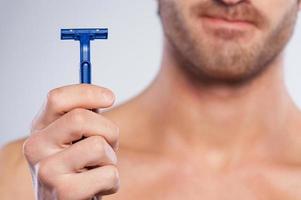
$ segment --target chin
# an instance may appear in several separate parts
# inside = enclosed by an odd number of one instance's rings
[[[206,53],[198,56],[197,55],[198,59],[194,59],[187,62],[182,65],[187,67],[196,78],[196,79],[203,80],[207,82],[230,83],[239,83],[246,82],[259,76],[260,72],[263,71],[264,65],[258,65],[254,60],[249,58],[241,59],[242,54],[236,54],[237,57],[227,57],[224,55],[210,54]]]
[[[235,67],[231,66],[233,67],[225,67],[221,70],[214,67],[210,68],[203,68],[205,67],[199,68],[194,70],[195,75],[200,81],[204,81],[210,83],[220,83],[241,84],[246,83],[248,82],[259,76],[259,75],[263,69],[257,68],[251,68],[253,69],[247,68]]]

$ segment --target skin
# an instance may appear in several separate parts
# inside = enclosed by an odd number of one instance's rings
[[[231,14],[231,23],[214,19],[197,18],[200,14],[211,8],[211,14],[217,10],[222,13],[224,8],[199,0],[160,0],[159,11],[165,34],[164,52],[160,71],[155,79],[146,90],[132,99],[105,112],[100,109],[112,107],[114,96],[110,90],[98,86],[74,85],[51,90],[44,106],[33,122],[30,137],[5,145],[0,154],[0,188],[1,199],[33,199],[35,194],[40,199],[88,199],[96,194],[107,200],[158,199],[196,199],[224,200],[243,199],[296,200],[301,198],[301,134],[301,114],[288,93],[283,79],[283,50],[292,34],[299,4],[296,0],[240,0],[221,0],[216,2],[236,10],[236,14]],[[232,20],[247,17],[253,24],[236,25]],[[100,108],[98,115],[86,109]],[[103,196],[116,192],[119,187],[119,179],[121,187],[115,195]],[[255,16],[261,16],[261,22],[254,20]],[[32,187],[30,175],[32,175],[35,189]],[[177,28],[179,22],[182,29]],[[87,138],[79,141],[82,136]]]

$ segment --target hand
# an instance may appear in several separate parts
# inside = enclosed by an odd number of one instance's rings
[[[81,84],[62,87],[50,91],[45,105],[40,113],[35,119],[32,125],[30,137],[25,142],[23,148],[23,152],[29,164],[34,182],[36,198],[40,200],[51,200],[55,199],[64,200],[75,200],[90,199],[96,194],[100,196],[111,194],[116,192],[119,186],[119,182],[118,171],[116,167],[116,152],[118,144],[118,127],[112,122],[101,115],[91,111],[91,109],[104,108],[112,106],[114,102],[114,95],[110,90],[100,87],[92,85]]]

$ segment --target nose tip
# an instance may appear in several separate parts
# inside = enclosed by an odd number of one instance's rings
[[[220,0],[220,2],[221,2],[228,5],[234,5],[240,3],[244,1],[247,1],[245,0]]]

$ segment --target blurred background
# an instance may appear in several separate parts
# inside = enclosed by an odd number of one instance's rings
[[[75,41],[60,41],[60,28],[97,27],[104,27],[109,28],[109,40],[94,40],[91,45],[92,49],[93,83],[109,88],[115,92],[117,100],[115,105],[121,103],[139,93],[152,81],[159,69],[162,47],[162,32],[159,19],[156,12],[157,8],[156,0],[143,1],[139,0],[124,1],[120,0],[33,0],[0,0],[0,65],[1,69],[0,90],[0,146],[11,140],[28,135],[31,121],[43,103],[48,91],[54,88],[70,84],[78,83],[79,43]],[[287,48],[285,75],[288,88],[295,102],[301,107],[301,55],[301,20],[299,20],[294,36]]]

